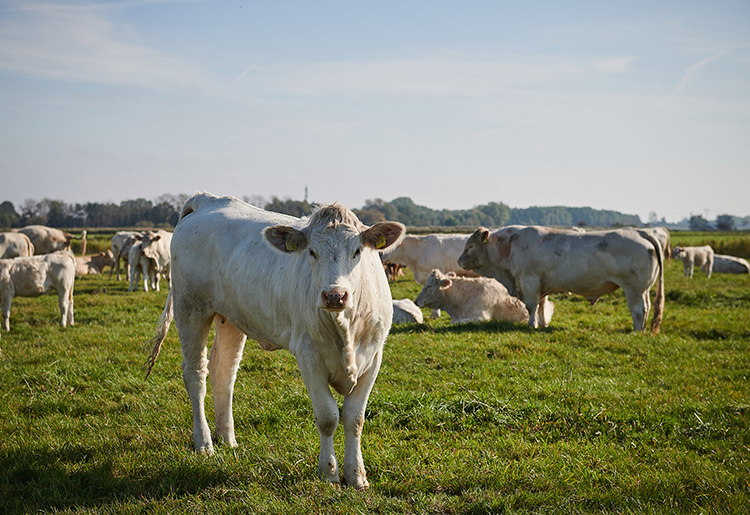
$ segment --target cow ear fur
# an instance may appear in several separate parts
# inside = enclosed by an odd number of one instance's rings
[[[397,222],[379,222],[363,232],[362,235],[363,243],[379,251],[382,251],[401,241],[405,232],[405,226]]]
[[[440,281],[440,287],[438,287],[442,290],[449,288],[452,286],[452,280],[448,278],[445,278]]]
[[[307,239],[304,233],[292,227],[286,226],[273,226],[266,228],[263,232],[264,238],[275,248],[280,251],[287,253],[297,252],[303,250],[307,245]]]

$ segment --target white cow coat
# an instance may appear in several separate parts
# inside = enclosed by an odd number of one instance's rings
[[[683,262],[684,276],[692,279],[695,265],[704,270],[709,279],[712,274],[714,263],[714,251],[710,245],[704,246],[674,247],[672,257],[678,258]]]
[[[324,207],[305,220],[257,209],[235,198],[200,194],[186,201],[172,239],[172,284],[150,360],[153,366],[173,312],[183,350],[183,377],[193,408],[195,449],[209,453],[214,451],[203,405],[206,390],[205,379],[209,371],[211,376],[218,438],[232,446],[236,445],[231,407],[233,387],[246,336],[255,339],[264,350],[287,349],[294,355],[312,403],[320,439],[319,474],[328,481],[339,483],[339,471],[333,447],[333,435],[338,422],[338,407],[328,385],[344,396],[342,413],[345,433],[344,481],[361,490],[368,486],[360,448],[360,438],[367,400],[380,367],[384,342],[391,326],[392,308],[389,286],[377,251],[398,243],[405,229],[400,223],[384,222],[367,229],[352,212],[338,205]],[[212,321],[216,330],[216,339],[206,360],[206,340]]]
[[[10,330],[10,313],[13,296],[30,297],[36,297],[55,289],[58,294],[58,298],[61,315],[61,326],[74,325],[74,314],[73,295],[76,267],[75,255],[68,251],[60,251],[38,256],[0,259],[0,303],[3,315],[3,326],[6,332]]]
[[[5,232],[0,234],[0,259],[4,259],[18,257],[29,257],[34,255],[34,247],[32,242],[25,234],[16,232]]]

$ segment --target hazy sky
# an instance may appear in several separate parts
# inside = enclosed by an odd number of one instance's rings
[[[0,200],[11,200],[18,209],[25,199],[105,202],[193,192],[302,199],[307,185],[310,200],[362,207],[367,199],[407,197],[432,208],[466,209],[495,200],[516,207],[563,205],[611,209],[638,215],[646,222],[651,211],[672,222],[697,213],[712,219],[719,214],[750,215],[750,8],[748,0],[543,1],[218,1],[182,0],[64,1],[0,0]]]

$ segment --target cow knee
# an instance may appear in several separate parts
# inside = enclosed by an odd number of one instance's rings
[[[317,414],[315,416],[315,420],[316,426],[321,436],[328,437],[332,437],[338,425],[338,411],[326,411],[325,413]]]

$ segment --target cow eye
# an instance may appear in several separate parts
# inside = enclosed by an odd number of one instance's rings
[[[359,248],[357,248],[353,254],[353,258],[357,258],[361,253],[362,249],[360,246]]]
[[[310,248],[309,253],[312,258],[317,260],[318,259],[318,255],[311,249]]]

